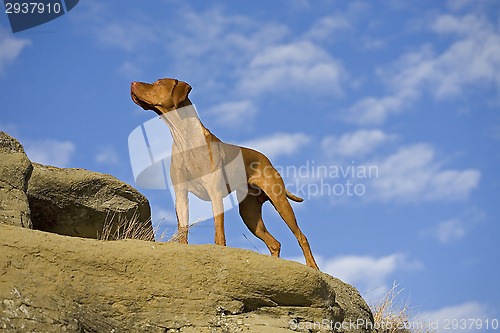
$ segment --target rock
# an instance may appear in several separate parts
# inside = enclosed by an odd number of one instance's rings
[[[31,210],[31,218],[34,229],[71,236],[90,238],[98,238],[103,229],[105,223],[112,226],[113,231],[120,227],[127,228],[127,224],[132,222],[139,227],[141,233],[153,240],[150,208],[148,200],[134,188],[112,176],[86,170],[73,168],[60,168],[33,163],[33,172],[28,185],[28,197]]]
[[[0,132],[0,223],[32,228],[30,216],[30,210],[26,193],[28,181],[32,172],[32,165],[25,152],[21,144],[15,139],[4,132]]]
[[[272,333],[299,332],[333,332],[332,327],[338,332],[372,332],[369,328],[373,318],[369,308],[355,289],[339,280],[298,263],[259,254],[250,251],[212,245],[186,245],[174,243],[157,243],[134,240],[104,241],[68,237],[5,225],[0,225],[0,324],[5,332],[33,331],[42,332],[177,332],[223,333],[244,332]]]

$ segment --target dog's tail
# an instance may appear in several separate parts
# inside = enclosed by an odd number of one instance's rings
[[[293,194],[286,189],[286,196],[290,199],[296,202],[303,202],[303,198],[301,198]]]

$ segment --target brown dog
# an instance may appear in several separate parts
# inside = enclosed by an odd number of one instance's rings
[[[173,79],[160,79],[152,84],[137,82],[131,83],[131,96],[133,101],[145,110],[152,110],[161,116],[170,129],[173,139],[172,156],[170,174],[175,194],[175,205],[178,223],[178,234],[180,243],[187,243],[188,225],[188,193],[190,192],[205,201],[211,201],[215,225],[215,244],[225,245],[223,198],[233,191],[237,194],[240,214],[248,229],[265,243],[272,256],[279,256],[281,244],[267,231],[262,219],[261,209],[264,201],[270,201],[296,237],[305,257],[307,266],[318,269],[307,239],[298,226],[293,210],[288,199],[299,202],[304,201],[286,190],[283,180],[266,156],[254,150],[223,143],[206,128],[202,124],[188,97],[192,87],[184,82]],[[237,158],[241,156],[242,168],[238,167]]]

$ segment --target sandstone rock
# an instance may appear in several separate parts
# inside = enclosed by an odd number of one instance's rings
[[[102,231],[104,223],[108,223],[115,229],[122,225],[136,221],[135,225],[143,229],[144,234],[153,235],[150,219],[151,214],[148,200],[134,188],[112,176],[86,170],[73,168],[60,168],[33,163],[33,172],[28,185],[28,197],[31,210],[31,218],[34,229],[71,236],[90,238],[97,238]]]
[[[30,228],[32,227],[30,216],[30,211],[28,201],[26,194],[27,185],[32,171],[32,164],[26,155],[22,146],[18,141],[4,132],[0,132],[0,223],[2,223]]]
[[[373,318],[369,308],[354,288],[328,275],[311,269],[301,264],[258,254],[250,251],[212,245],[185,245],[174,243],[156,243],[132,240],[106,242],[89,239],[67,237],[0,224],[0,326],[7,332],[176,332],[221,333],[246,332],[269,333],[302,332],[333,332],[332,327],[340,328],[335,332],[372,332],[360,323],[371,323]]]

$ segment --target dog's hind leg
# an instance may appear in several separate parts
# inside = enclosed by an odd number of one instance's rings
[[[295,236],[303,252],[307,265],[315,269],[319,270],[314,258],[308,241],[306,237],[299,228],[294,212],[288,200],[284,183],[281,177],[275,177],[273,184],[269,182],[264,182],[261,184],[257,184],[264,192],[268,197],[272,204]]]
[[[249,194],[239,203],[239,213],[248,229],[257,237],[265,243],[269,250],[272,256],[279,257],[281,245],[267,230],[262,219],[262,205],[264,201],[258,196]]]

